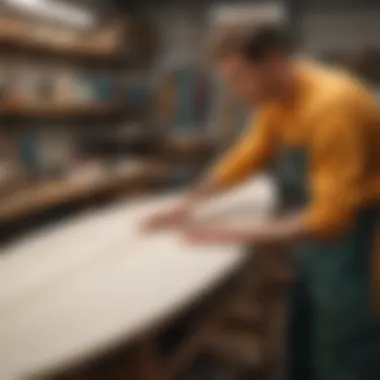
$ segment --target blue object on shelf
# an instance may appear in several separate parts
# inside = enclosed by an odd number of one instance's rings
[[[193,129],[195,122],[194,114],[193,109],[194,104],[193,93],[193,88],[195,81],[195,74],[193,70],[186,68],[177,70],[174,74],[176,86],[177,100],[177,107],[174,118],[174,124],[179,130],[184,131],[189,131],[189,128]]]
[[[22,164],[29,170],[34,171],[38,169],[38,142],[36,136],[32,134],[26,134],[20,138],[19,147],[19,153]]]
[[[149,88],[147,85],[143,84],[135,84],[137,85],[132,85],[127,88],[126,95],[126,99],[129,104],[137,105],[141,105],[145,104],[149,102],[151,97],[151,93]]]
[[[208,121],[209,116],[211,112],[211,85],[209,80],[203,75],[198,75],[194,88],[193,93],[194,99],[195,105],[194,103],[195,120],[197,127],[200,128],[205,127]]]
[[[210,98],[211,94],[211,88],[210,84],[207,80],[206,76],[199,72],[199,69],[185,67],[175,70],[173,73],[174,80],[176,105],[172,122],[178,132],[194,132],[202,130],[206,125],[211,106]]]
[[[97,76],[92,80],[92,84],[94,92],[94,96],[96,100],[101,101],[112,101],[114,97],[114,86],[112,78],[111,78],[107,76]]]

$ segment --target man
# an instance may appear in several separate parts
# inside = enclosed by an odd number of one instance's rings
[[[238,228],[227,224],[194,226],[185,232],[193,242],[209,243],[222,242],[250,243],[277,242],[295,242],[295,258],[298,266],[299,280],[295,283],[291,299],[292,323],[290,327],[289,352],[292,357],[289,374],[290,379],[347,380],[380,380],[380,310],[376,309],[380,299],[380,253],[375,255],[375,237],[377,224],[380,220],[380,129],[378,108],[369,92],[354,78],[336,69],[309,62],[302,62],[292,57],[284,33],[276,28],[265,26],[248,33],[234,33],[222,39],[216,50],[218,69],[230,88],[243,99],[259,108],[255,122],[244,135],[241,141],[180,204],[153,217],[148,223],[149,227],[168,226],[187,226],[182,224],[201,201],[239,182],[260,169],[276,154],[293,168],[292,182],[300,210],[282,218]]]

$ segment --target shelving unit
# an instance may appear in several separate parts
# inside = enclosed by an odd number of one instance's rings
[[[23,33],[19,33],[11,32],[6,30],[0,29],[0,46],[5,47],[11,47],[22,50],[23,49],[42,51],[53,54],[61,54],[76,55],[78,56],[105,59],[116,59],[120,56],[117,49],[110,49],[100,48],[82,43],[73,42],[56,44],[58,42],[34,38]]]
[[[61,205],[80,201],[84,199],[103,194],[114,190],[125,189],[131,186],[141,186],[152,181],[164,179],[167,169],[164,165],[156,164],[149,162],[142,162],[138,165],[133,165],[128,169],[120,173],[109,173],[105,171],[97,176],[92,178],[73,178],[54,180],[46,180],[15,192],[0,203],[0,223],[7,223],[37,214]]]
[[[20,140],[20,136],[26,136],[27,142],[18,143],[21,157],[21,149],[33,150],[34,157],[41,144],[47,145],[41,135],[59,130],[71,136],[69,144],[74,144],[79,158],[73,159],[57,174],[34,173],[35,163],[24,171],[33,170],[32,177],[12,187],[13,191],[3,193],[0,197],[0,223],[10,230],[28,228],[29,223],[39,224],[39,215],[51,214],[55,217],[54,211],[75,204],[87,204],[94,201],[119,197],[134,191],[144,193],[169,180],[170,170],[168,165],[158,159],[147,157],[155,155],[139,154],[138,150],[128,155],[129,141],[124,150],[101,152],[89,151],[83,140],[86,136],[94,138],[104,124],[110,132],[105,145],[111,141],[113,130],[115,140],[119,142],[117,132],[128,127],[128,123],[137,119],[145,112],[142,108],[128,103],[125,74],[135,63],[141,50],[138,46],[138,22],[125,16],[103,23],[93,30],[81,32],[52,25],[44,25],[29,19],[0,15],[0,52],[5,58],[0,69],[0,131]],[[89,165],[104,160],[103,170],[93,178],[85,173]],[[75,165],[79,165],[80,178],[75,177]]]
[[[89,103],[77,104],[42,103],[40,104],[5,104],[0,103],[0,116],[16,116],[14,115],[30,117],[31,116],[47,117],[56,116],[95,116],[107,114],[113,114],[122,112],[123,108],[121,105],[105,102],[87,102]]]

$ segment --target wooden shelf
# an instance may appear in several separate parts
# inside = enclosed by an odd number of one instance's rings
[[[179,163],[183,160],[188,161],[189,159],[192,161],[197,159],[202,161],[206,158],[214,154],[215,148],[215,143],[209,138],[199,135],[200,136],[182,137],[171,137],[162,142],[159,148],[159,151],[163,156],[178,160]]]
[[[74,42],[58,43],[58,41],[38,39],[35,37],[26,35],[26,33],[21,31],[17,33],[13,31],[9,31],[5,29],[0,29],[0,46],[12,47],[21,50],[37,51],[51,54],[64,55],[68,55],[86,58],[93,58],[115,60],[121,60],[121,55],[119,50],[115,49],[108,49],[92,44]]]
[[[164,177],[164,173],[168,173],[167,166],[147,162],[123,172],[109,174],[108,172],[95,178],[89,179],[71,179],[49,180],[33,185],[0,199],[0,222],[5,223],[42,212],[60,205],[83,200],[127,187],[139,186],[143,183],[160,182]]]
[[[39,116],[43,117],[48,116],[95,116],[119,112],[122,110],[122,106],[114,103],[109,103],[93,102],[91,103],[74,104],[44,103],[18,104],[0,103],[0,116],[9,116],[34,117]]]

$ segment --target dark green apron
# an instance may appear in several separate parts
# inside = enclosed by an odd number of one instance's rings
[[[289,357],[288,380],[380,380],[380,317],[375,314],[372,303],[371,274],[370,265],[376,224],[380,221],[380,210],[368,208],[359,210],[353,228],[344,236],[329,243],[315,242],[308,242],[297,247],[294,256],[298,271],[298,277],[293,286],[290,296],[290,310],[288,352]],[[291,174],[288,178],[288,191],[299,200],[298,207],[306,206],[308,201],[307,180],[307,156],[297,149],[287,150],[281,156],[286,162]]]

